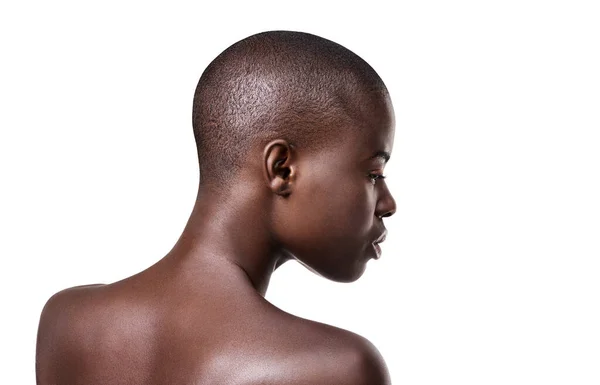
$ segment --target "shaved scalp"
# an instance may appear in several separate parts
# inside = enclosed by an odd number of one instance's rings
[[[193,127],[199,158],[201,183],[228,180],[240,170],[248,156],[249,150],[265,144],[274,139],[285,139],[292,147],[319,150],[333,144],[352,124],[356,127],[361,100],[366,93],[375,92],[388,93],[384,83],[372,67],[357,55],[339,44],[312,34],[289,31],[270,31],[253,35],[235,43],[214,59],[204,71],[196,88],[193,105]]]

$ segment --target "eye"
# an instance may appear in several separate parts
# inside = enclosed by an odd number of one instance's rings
[[[385,179],[386,177],[386,176],[378,174],[375,174],[369,173],[368,176],[372,183],[375,184],[378,179]]]

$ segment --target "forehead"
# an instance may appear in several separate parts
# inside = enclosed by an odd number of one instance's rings
[[[379,92],[374,92],[355,96],[350,104],[352,107],[351,114],[352,118],[350,122],[354,127],[348,127],[349,133],[343,141],[345,150],[354,153],[354,158],[358,157],[366,159],[378,152],[383,152],[391,154],[393,146],[395,126],[395,120],[393,107],[389,95]]]

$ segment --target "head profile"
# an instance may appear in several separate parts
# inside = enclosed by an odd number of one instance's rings
[[[357,55],[339,44],[312,34],[288,31],[269,31],[250,36],[232,45],[215,58],[202,74],[195,93],[193,107],[193,125],[200,166],[200,187],[228,197],[243,195],[256,207],[252,225],[265,228],[273,248],[278,253],[297,260],[311,270],[327,278],[340,282],[354,281],[361,276],[369,259],[376,256],[374,242],[379,241],[386,231],[382,219],[395,213],[395,202],[383,179],[384,167],[392,151],[394,135],[394,114],[387,88],[373,68]]]

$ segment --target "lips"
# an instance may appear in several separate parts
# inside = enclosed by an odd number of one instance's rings
[[[372,242],[373,247],[375,250],[375,259],[379,259],[381,256],[381,249],[379,245],[379,243],[384,242],[386,238],[387,234],[387,230],[384,230],[384,231],[376,240]]]
[[[379,259],[381,257],[381,253],[382,253],[381,249],[378,243],[374,243],[372,244],[375,251],[375,254],[374,259]]]
[[[387,234],[387,230],[385,230],[374,242],[373,240],[373,244],[377,244],[385,241]]]

